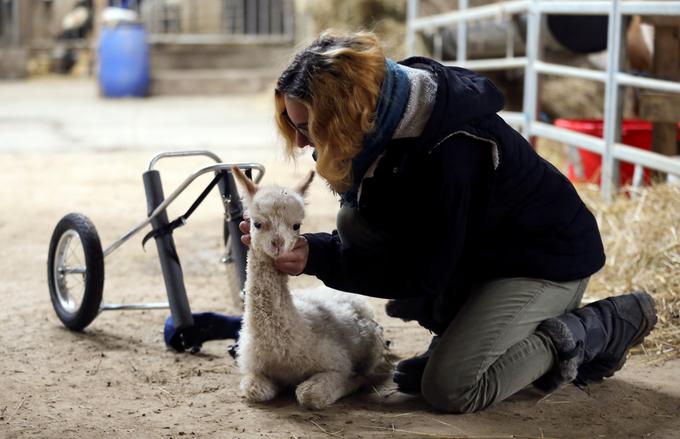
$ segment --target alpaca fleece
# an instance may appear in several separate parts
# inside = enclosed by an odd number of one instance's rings
[[[248,254],[245,308],[237,358],[242,377],[241,389],[247,401],[260,402],[271,400],[283,389],[294,388],[298,402],[306,408],[320,409],[355,391],[365,384],[380,382],[390,375],[393,366],[388,359],[381,328],[375,321],[372,311],[363,297],[333,290],[324,286],[291,292],[288,286],[288,276],[274,268],[273,258],[293,248],[299,236],[299,227],[304,217],[304,193],[311,182],[312,174],[296,189],[273,187],[259,188],[234,171],[235,176],[246,188],[246,200],[251,220],[251,246]]]

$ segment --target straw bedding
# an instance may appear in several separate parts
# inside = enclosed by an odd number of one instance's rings
[[[676,358],[680,353],[680,185],[658,184],[626,194],[621,194],[610,204],[603,202],[597,185],[581,185],[577,187],[584,200],[596,216],[601,232],[607,256],[606,267],[593,277],[589,288],[590,296],[598,298],[636,290],[646,290],[656,299],[660,322],[641,348],[648,354],[654,354],[661,359]]]
[[[655,329],[642,346],[632,352],[645,354],[654,362],[680,357],[680,184],[658,184],[634,190],[630,188],[620,194],[610,203],[604,201],[596,184],[576,184],[577,189],[584,201],[596,217],[603,239],[607,260],[605,267],[591,278],[584,302],[592,301],[609,296],[640,290],[648,291],[657,302],[659,321]],[[562,169],[564,162],[560,147],[547,142],[539,142],[539,153]]]

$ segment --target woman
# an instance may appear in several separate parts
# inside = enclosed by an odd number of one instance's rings
[[[297,55],[278,80],[275,95],[277,124],[291,154],[308,145],[314,148],[317,171],[342,198],[335,232],[304,234],[293,250],[274,261],[283,273],[315,275],[331,288],[388,299],[388,315],[418,322],[436,334],[426,354],[398,363],[394,378],[401,392],[421,393],[431,405],[446,412],[474,412],[504,399],[532,383],[549,392],[565,381],[585,382],[610,376],[623,365],[628,350],[650,332],[656,320],[653,300],[645,292],[611,298],[577,309],[590,276],[603,266],[605,258],[597,224],[566,177],[537,155],[527,141],[495,114],[503,107],[503,96],[488,79],[467,70],[444,66],[428,58],[414,57],[397,63],[386,59],[374,34],[362,33],[339,35],[325,33]]]

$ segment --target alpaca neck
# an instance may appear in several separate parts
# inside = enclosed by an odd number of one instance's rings
[[[246,311],[244,316],[245,322],[252,330],[260,332],[269,332],[277,336],[284,332],[288,333],[292,330],[298,330],[301,320],[295,307],[288,286],[288,276],[275,268],[272,258],[262,252],[252,249],[248,252],[246,291],[245,301]]]

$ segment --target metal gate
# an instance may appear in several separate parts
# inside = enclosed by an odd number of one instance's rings
[[[17,6],[13,0],[0,0],[0,46],[6,46],[16,44],[18,44],[18,29]]]
[[[671,174],[680,175],[680,160],[620,143],[622,111],[621,102],[621,86],[628,86],[665,92],[680,93],[680,83],[640,77],[621,72],[621,44],[625,39],[622,15],[635,15],[680,16],[680,1],[596,0],[515,0],[468,9],[468,0],[459,0],[459,10],[430,16],[418,16],[419,0],[409,0],[406,42],[408,55],[414,55],[415,39],[416,32],[430,31],[438,35],[442,27],[456,24],[458,33],[457,58],[455,62],[444,62],[444,64],[461,66],[475,70],[500,70],[514,68],[525,68],[523,106],[523,112],[506,112],[499,114],[511,124],[520,127],[525,137],[538,136],[573,145],[602,155],[602,167],[601,190],[604,198],[610,200],[619,185],[618,173],[620,160]],[[537,91],[539,74],[547,74],[582,78],[605,83],[604,122],[604,139],[564,129],[537,120]],[[540,55],[544,38],[541,34],[540,20],[546,14],[592,15],[608,15],[607,70],[603,71],[559,65],[542,61]],[[520,13],[527,14],[526,57],[515,57],[509,44],[508,54],[502,58],[475,60],[467,60],[466,53],[467,42],[466,23],[474,21],[507,19]],[[435,39],[435,53],[438,48]]]
[[[293,0],[145,0],[138,9],[151,35],[151,41],[194,42],[198,43],[241,42],[292,42],[294,37],[294,11]]]

